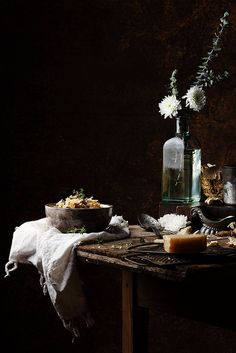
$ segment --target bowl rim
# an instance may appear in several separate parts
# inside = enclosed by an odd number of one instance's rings
[[[49,203],[45,204],[45,207],[53,209],[62,210],[70,210],[75,211],[82,210],[80,211],[89,210],[95,210],[108,209],[113,208],[113,205],[109,204],[105,204],[101,203],[101,207],[82,208],[77,207],[79,208],[64,207],[60,207],[56,206],[56,203]]]

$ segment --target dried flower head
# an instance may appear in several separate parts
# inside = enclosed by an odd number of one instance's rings
[[[200,87],[196,86],[192,86],[187,92],[186,95],[181,98],[186,98],[186,107],[188,107],[193,110],[198,112],[205,106],[206,102],[206,98],[204,90]]]
[[[165,215],[159,218],[158,220],[161,225],[164,229],[165,230],[176,232],[177,232],[182,228],[186,227],[187,223],[187,216],[183,215],[171,214],[165,214]]]
[[[206,102],[206,96],[203,87],[208,88],[228,77],[229,73],[225,70],[222,74],[216,73],[209,67],[213,59],[217,58],[221,50],[220,44],[221,44],[223,33],[225,29],[229,24],[228,19],[229,13],[225,11],[224,15],[220,19],[220,23],[213,38],[211,47],[207,53],[207,55],[202,58],[202,62],[199,66],[196,75],[195,80],[192,86],[182,98],[186,100],[185,104],[181,105],[181,100],[177,98],[179,93],[178,91],[176,75],[178,74],[176,68],[172,73],[170,78],[169,91],[169,95],[164,98],[159,105],[160,110],[159,111],[161,115],[164,115],[164,118],[170,117],[170,118],[178,116],[178,111],[181,110],[181,116],[190,114],[191,110],[198,112],[205,106]]]
[[[172,118],[173,117],[177,116],[178,112],[181,108],[181,104],[179,100],[177,99],[175,95],[171,95],[173,96],[166,96],[159,104],[160,113],[162,116],[163,114],[165,119],[168,117]]]

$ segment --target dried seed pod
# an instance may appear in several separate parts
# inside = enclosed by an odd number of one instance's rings
[[[236,222],[231,222],[228,226],[228,228],[233,229],[233,230],[236,229]]]
[[[217,236],[222,237],[227,237],[232,236],[232,231],[226,231],[222,230],[224,231],[220,231],[216,233]]]
[[[188,227],[181,228],[178,233],[179,234],[183,234],[181,235],[188,234],[192,234],[192,227],[190,226],[186,226]]]

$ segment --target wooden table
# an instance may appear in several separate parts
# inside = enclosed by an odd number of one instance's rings
[[[219,278],[229,279],[231,282],[236,280],[236,263],[232,262],[223,263],[189,264],[169,267],[149,266],[141,266],[134,263],[127,262],[123,257],[127,252],[127,248],[132,245],[141,244],[145,242],[153,242],[156,238],[155,234],[145,231],[137,225],[130,226],[131,234],[130,238],[125,239],[118,241],[112,242],[81,245],[77,248],[77,253],[79,261],[101,265],[111,266],[122,270],[122,313],[123,317],[122,326],[122,353],[133,353],[133,315],[134,305],[135,291],[137,286],[134,286],[134,281],[135,275],[140,275],[143,279],[146,275],[150,275],[158,279],[174,283],[184,283],[190,281],[206,280],[219,281]]]

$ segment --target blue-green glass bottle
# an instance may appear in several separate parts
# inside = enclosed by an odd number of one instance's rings
[[[200,181],[201,169],[201,149],[197,141],[192,138],[189,131],[188,122],[188,118],[184,117],[176,117],[176,132],[174,137],[166,141],[163,147],[163,163],[162,186],[162,202],[169,202],[192,203],[199,202],[201,198],[201,185]]]

